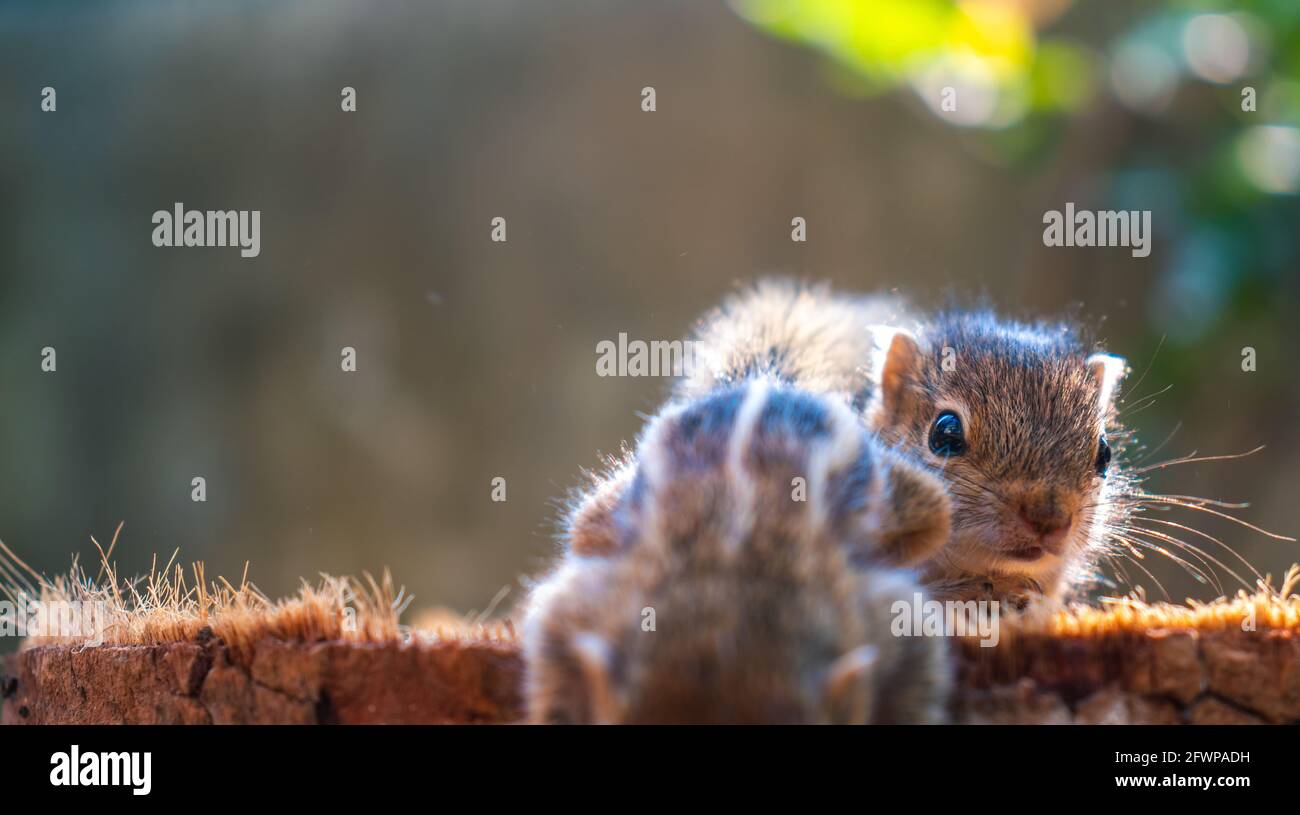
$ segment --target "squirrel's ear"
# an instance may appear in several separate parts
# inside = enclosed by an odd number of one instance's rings
[[[872,671],[879,653],[873,645],[861,645],[838,657],[827,672],[824,689],[826,704],[832,722],[842,724],[867,724],[872,713],[871,696]]]
[[[1087,358],[1088,368],[1098,387],[1099,397],[1099,410],[1103,416],[1107,415],[1111,408],[1119,382],[1127,372],[1127,364],[1123,358],[1105,353],[1096,353]]]
[[[912,462],[891,455],[883,459],[883,472],[885,485],[879,519],[880,550],[890,565],[907,567],[916,565],[932,557],[948,540],[951,527],[951,502],[941,481]]]
[[[914,409],[915,398],[914,387],[920,376],[922,361],[922,353],[915,337],[906,331],[896,330],[892,335],[882,368],[880,380],[882,417],[887,425],[897,424]]]
[[[618,693],[611,676],[613,652],[609,643],[598,635],[590,632],[581,632],[572,636],[569,647],[578,665],[585,687],[588,710],[591,724],[615,724],[621,719],[621,706]]]

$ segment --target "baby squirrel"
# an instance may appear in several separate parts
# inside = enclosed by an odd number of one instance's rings
[[[835,295],[827,288],[768,281],[738,295],[706,317],[696,331],[702,365],[679,384],[679,395],[690,396],[757,371],[793,386],[835,395],[851,405],[884,442],[921,462],[945,481],[953,504],[952,539],[921,571],[929,593],[939,599],[1004,598],[1021,605],[1028,596],[1043,595],[1056,600],[1090,571],[1103,543],[1107,517],[1126,480],[1111,467],[1117,384],[1127,370],[1122,358],[1088,351],[1070,325],[1005,321],[987,312],[954,312],[921,322],[906,315],[900,303],[892,299]]]
[[[757,371],[715,389],[672,402],[647,425],[631,458],[587,495],[568,520],[567,550],[557,569],[535,587],[527,603],[523,631],[530,718],[545,723],[931,722],[941,720],[948,681],[946,646],[942,638],[894,636],[890,631],[893,601],[911,601],[917,587],[908,573],[895,568],[927,560],[949,534],[948,500],[941,482],[878,444],[842,400],[785,386]]]

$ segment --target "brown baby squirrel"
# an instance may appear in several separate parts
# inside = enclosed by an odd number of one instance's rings
[[[567,550],[557,568],[533,589],[526,607],[523,636],[528,672],[526,695],[532,721],[551,723],[931,722],[941,720],[948,681],[946,642],[941,638],[894,636],[890,629],[894,602],[911,602],[918,588],[909,574],[896,568],[930,559],[949,537],[949,503],[941,482],[878,443],[843,400],[794,388],[758,372],[672,402],[647,425],[630,459],[580,502],[568,522]]]
[[[1005,321],[988,312],[953,312],[922,321],[909,317],[895,299],[834,295],[827,288],[768,281],[737,295],[705,318],[696,333],[703,365],[679,384],[679,395],[693,395],[757,371],[794,386],[835,395],[854,407],[885,443],[913,457],[944,480],[953,503],[952,538],[921,570],[928,591],[938,599],[1015,598],[1038,594],[1057,599],[1089,573],[1103,548],[1105,529],[1126,478],[1112,471],[1110,434],[1114,437],[1116,388],[1126,369],[1123,359],[1087,348],[1070,325]]]

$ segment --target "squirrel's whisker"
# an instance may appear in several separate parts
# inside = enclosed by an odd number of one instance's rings
[[[1133,469],[1134,474],[1139,474],[1179,464],[1198,463],[1240,459],[1257,453],[1265,449],[1265,445],[1261,445],[1244,453],[1197,457],[1195,452],[1182,457],[1151,465]]]
[[[1167,558],[1177,564],[1198,582],[1204,584],[1213,585],[1221,594],[1223,590],[1221,584],[1214,578],[1213,574],[1183,558],[1156,542],[1145,540],[1139,537],[1130,537],[1125,534],[1125,539],[1131,544],[1142,549],[1154,552]],[[1171,595],[1161,585],[1161,589],[1167,598]]]
[[[1150,372],[1159,353],[1162,349],[1168,335],[1163,335],[1142,373],[1132,385],[1128,386],[1130,390],[1136,390],[1144,381],[1146,377]]]
[[[1142,571],[1160,590],[1166,599],[1170,599],[1170,594],[1160,581],[1140,562],[1141,557],[1137,549],[1150,547],[1150,545],[1139,542],[1117,534],[1113,532],[1109,533],[1114,537],[1129,545],[1130,551],[1124,552],[1128,557],[1130,563]]]
[[[1179,499],[1199,505],[1208,505],[1226,509],[1240,509],[1247,508],[1251,505],[1246,502],[1242,502],[1234,503],[1199,497],[1174,494],[1168,494],[1161,496],[1163,497]]]
[[[1166,446],[1183,427],[1183,423],[1181,421],[1176,424],[1174,428],[1160,444],[1148,451],[1133,464],[1141,464],[1153,456]]]
[[[1118,411],[1116,415],[1121,417],[1153,405],[1158,397],[1170,391],[1174,386],[1171,384],[1151,394],[1126,401],[1124,408]]]
[[[1271,532],[1232,515],[1215,510],[1203,505],[1177,499],[1171,496],[1144,495],[1140,498],[1142,502],[1187,508],[1207,513],[1235,523],[1272,539],[1289,542],[1296,542],[1296,538],[1286,536]]]
[[[1251,585],[1225,564],[1212,555],[1185,541],[1165,533],[1131,525],[1124,528],[1126,534],[1147,537],[1173,545],[1195,558],[1208,569],[1212,564],[1230,575],[1248,589]],[[1213,571],[1205,572],[1220,593],[1224,593],[1224,587]]]
[[[1217,538],[1202,531],[1186,525],[1172,521],[1144,516],[1137,520],[1148,523],[1155,523],[1184,530],[1213,542],[1235,557],[1248,568],[1256,579],[1263,579],[1263,575],[1238,552]],[[1131,519],[1127,522],[1131,526],[1136,524],[1136,520]]]
[[[1107,563],[1131,589],[1136,587],[1126,569],[1122,558],[1111,552],[1105,552],[1101,555]],[[1097,579],[1105,579],[1103,575],[1099,575]]]

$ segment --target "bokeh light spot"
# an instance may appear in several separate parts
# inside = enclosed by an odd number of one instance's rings
[[[1233,81],[1243,76],[1250,61],[1250,41],[1245,29],[1233,16],[1222,14],[1201,14],[1190,18],[1184,27],[1182,40],[1184,53],[1189,69],[1198,76],[1208,81],[1221,84]]]
[[[1293,194],[1300,190],[1300,129],[1284,126],[1269,125],[1252,127],[1245,132],[1237,144],[1236,156],[1243,173],[1256,187],[1265,192],[1279,194]]]

